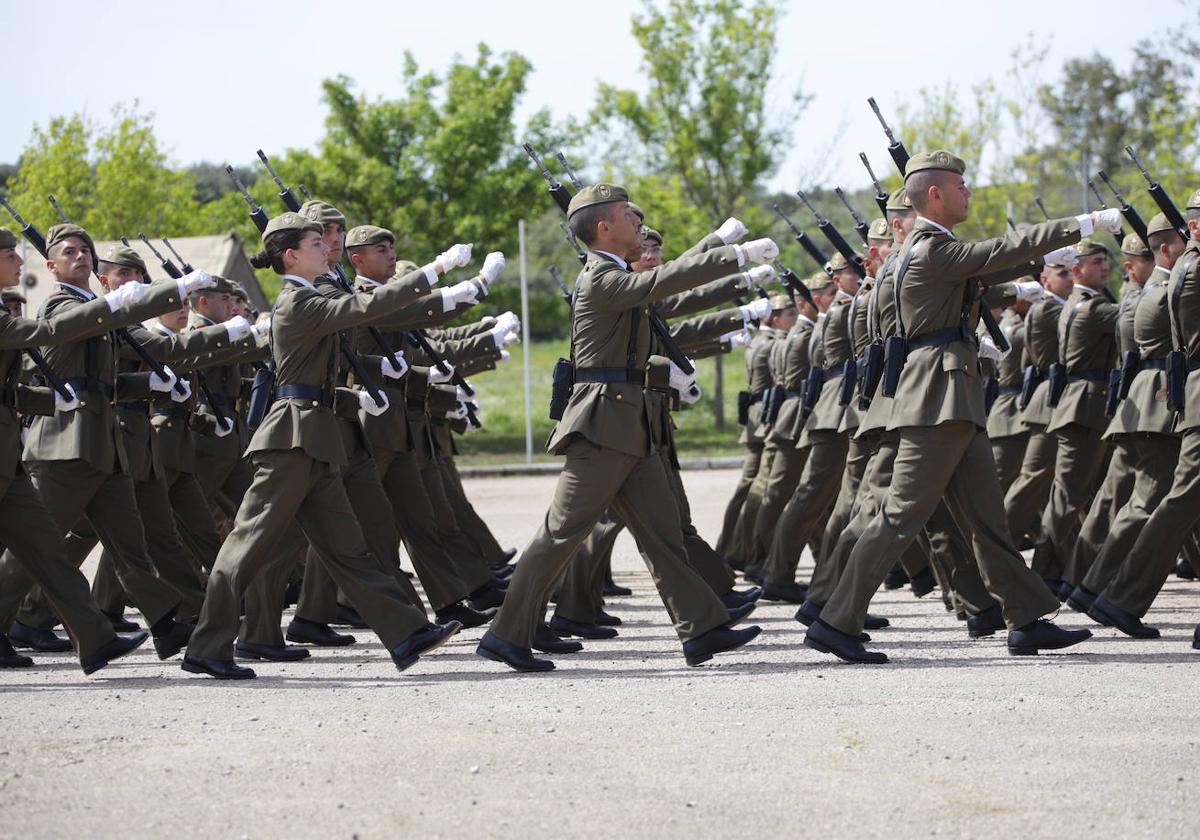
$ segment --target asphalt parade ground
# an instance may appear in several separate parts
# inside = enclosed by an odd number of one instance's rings
[[[934,595],[918,600],[905,590],[879,593],[871,609],[893,621],[870,645],[893,657],[887,667],[848,666],[805,648],[792,605],[761,603],[753,618],[765,631],[753,644],[698,668],[686,668],[679,643],[631,539],[622,534],[614,555],[615,577],[636,593],[607,606],[625,621],[616,640],[587,643],[584,653],[557,657],[557,672],[519,676],[472,653],[482,630],[471,630],[400,675],[371,631],[355,631],[357,646],[320,650],[296,665],[254,662],[258,680],[221,684],[157,660],[150,644],[88,679],[71,654],[38,654],[35,668],[0,672],[0,837],[606,837],[1196,837],[1200,831],[1200,728],[1197,714],[1200,656],[1189,644],[1200,613],[1200,583],[1171,579],[1146,620],[1164,631],[1161,640],[1133,641],[1064,609],[1058,618],[1067,627],[1090,626],[1095,638],[1063,654],[1010,658],[1002,635],[974,641]],[[546,512],[554,477],[468,478],[467,492],[504,546],[523,547]],[[736,470],[684,473],[697,527],[715,540]]]

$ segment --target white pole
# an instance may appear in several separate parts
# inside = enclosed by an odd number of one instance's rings
[[[529,324],[528,291],[525,238],[525,221],[521,219],[519,225],[521,312],[523,356],[524,396],[525,419],[526,463],[533,464],[533,438],[531,384],[531,354]]]

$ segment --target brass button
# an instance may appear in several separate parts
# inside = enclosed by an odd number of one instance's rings
[[[98,317],[97,319],[97,323],[103,323],[103,319],[102,317]]]
[[[428,316],[432,316],[433,314],[433,310],[428,310],[427,313]]]
[[[170,422],[169,419],[166,423],[166,425],[169,429],[172,425],[171,420]]]
[[[622,398],[623,398],[621,394],[617,394],[616,397],[617,400],[622,400]]]
[[[80,400],[80,406],[86,406],[87,404],[88,403],[84,400]]]
[[[318,407],[319,403],[319,402],[314,400],[313,402],[312,400],[312,407]]]

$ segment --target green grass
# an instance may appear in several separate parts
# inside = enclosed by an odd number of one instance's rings
[[[523,462],[525,458],[524,388],[523,383],[524,346],[509,347],[513,359],[499,365],[496,370],[483,373],[472,378],[483,408],[484,431],[461,436],[458,440],[464,465]],[[682,457],[710,457],[741,454],[743,450],[736,442],[740,429],[736,423],[736,393],[747,385],[742,349],[724,357],[725,428],[719,431],[715,426],[713,400],[716,364],[714,358],[697,361],[698,381],[704,395],[699,403],[675,413],[679,451]],[[568,348],[566,340],[531,343],[531,389],[533,428],[533,448],[535,461],[554,461],[554,457],[546,454],[544,445],[554,425],[547,415],[551,389],[551,376],[556,359],[566,356]]]

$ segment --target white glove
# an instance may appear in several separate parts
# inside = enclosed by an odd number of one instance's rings
[[[506,350],[500,349],[500,355],[499,362],[506,362],[511,360],[511,354]]]
[[[1064,263],[1073,264],[1077,258],[1077,252],[1073,245],[1056,249],[1045,254],[1042,258],[1045,264],[1060,264]]]
[[[982,359],[989,359],[993,361],[998,362],[1002,360],[1005,354],[998,348],[988,336],[984,336],[980,338],[978,355]]]
[[[202,289],[216,287],[216,282],[207,271],[201,270],[195,270],[176,280],[181,298],[186,297],[193,292]]]
[[[444,362],[448,372],[444,373],[436,366],[429,367],[428,382],[431,384],[443,384],[450,381],[454,372],[454,366],[448,362]]]
[[[226,417],[223,422],[220,418],[214,418],[215,433],[218,438],[224,437],[231,433],[234,429],[234,423],[230,418]]]
[[[114,313],[123,308],[128,308],[140,301],[146,290],[146,284],[139,282],[127,282],[116,290],[106,293],[104,297],[110,309]]]
[[[770,281],[775,278],[776,274],[773,266],[769,265],[758,265],[744,273],[752,285]]]
[[[495,342],[498,349],[503,349],[503,348],[520,342],[520,334],[514,331],[502,334],[494,337]]]
[[[479,285],[469,280],[458,283],[451,287],[441,290],[443,312],[449,312],[455,309],[460,305],[468,302],[473,305],[478,303]]]
[[[769,238],[763,238],[733,246],[737,252],[739,265],[743,265],[747,262],[759,264],[769,263],[779,255],[779,249],[775,242]]]
[[[261,338],[269,335],[270,331],[272,317],[269,313],[265,313],[259,316],[252,329],[257,337]]]
[[[379,396],[383,400],[382,404],[376,403],[370,391],[364,389],[359,391],[359,401],[361,410],[372,416],[378,416],[388,410],[389,406],[389,401],[385,393],[380,392]]]
[[[671,362],[669,384],[671,388],[678,391],[682,394],[691,388],[695,382],[695,373],[691,374],[686,374],[673,362]]]
[[[168,366],[163,368],[167,378],[165,380],[156,373],[152,372],[149,379],[149,386],[152,391],[165,393],[170,391],[175,384],[178,378]]]
[[[1044,288],[1040,282],[1036,281],[1023,281],[1014,283],[1017,299],[1026,301],[1035,302],[1044,298]]]
[[[496,328],[503,324],[505,328],[501,331],[520,331],[520,320],[512,311],[506,311],[496,318]]]
[[[229,340],[234,343],[252,332],[254,328],[252,324],[243,316],[237,315],[222,323],[228,331]]]
[[[384,377],[395,379],[400,379],[409,371],[409,366],[404,356],[403,352],[397,351],[395,355],[400,367],[394,365],[392,359],[387,356],[383,356],[381,360],[381,372]]]
[[[717,229],[716,234],[722,241],[726,245],[732,244],[745,236],[748,232],[747,226],[735,217],[730,217]]]
[[[1108,208],[1092,212],[1094,226],[1115,234],[1120,229],[1122,218],[1119,209],[1115,208]]]
[[[742,315],[744,324],[748,325],[752,320],[764,318],[771,313],[772,309],[770,301],[764,298],[758,298],[751,303],[738,307]]]
[[[192,396],[192,390],[190,384],[187,380],[180,380],[179,383],[184,390],[182,394],[174,388],[170,391],[170,395],[173,402],[180,403],[186,402]]]
[[[438,256],[437,262],[441,267],[443,273],[447,273],[453,269],[463,266],[470,262],[471,258],[472,244],[455,244]]]
[[[506,263],[504,255],[500,252],[490,252],[485,258],[480,274],[485,283],[489,285],[494,281],[504,267]]]
[[[465,403],[460,401],[453,410],[446,412],[445,417],[448,419],[465,419],[467,416],[467,409]]]
[[[684,391],[680,392],[680,399],[682,403],[691,405],[697,403],[700,399],[702,395],[700,387],[694,383],[690,388]]]
[[[65,412],[75,410],[80,404],[74,388],[69,383],[63,383],[63,388],[71,395],[69,400],[63,398],[55,388],[54,393],[55,411],[60,412]]]
[[[748,346],[751,342],[752,338],[747,329],[746,328],[725,334],[720,337],[720,341],[724,342],[728,340],[732,348],[743,346]]]

